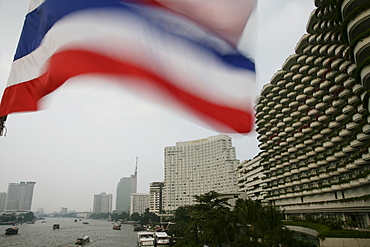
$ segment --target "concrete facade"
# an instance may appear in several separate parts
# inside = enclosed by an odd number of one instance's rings
[[[367,0],[340,0],[336,1],[318,0],[314,4],[318,7],[312,12],[307,25],[307,32],[300,40],[295,49],[296,53],[287,58],[282,67],[263,88],[256,106],[256,121],[260,152],[257,160],[245,162],[243,166],[238,168],[240,172],[247,171],[253,162],[259,162],[258,168],[263,175],[262,180],[263,190],[266,194],[263,200],[283,208],[287,216],[302,216],[303,214],[336,216],[348,220],[356,221],[360,227],[365,228],[370,224],[369,214],[370,210],[370,118],[369,110],[370,82],[370,11]],[[245,174],[239,173],[239,190],[253,187],[253,180],[245,181]],[[252,197],[257,195],[253,192]]]

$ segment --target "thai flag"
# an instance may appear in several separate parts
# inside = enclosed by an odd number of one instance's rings
[[[227,132],[247,133],[252,130],[254,121],[250,95],[255,79],[255,63],[246,55],[241,54],[236,47],[245,25],[255,6],[255,0],[137,0],[41,0],[31,2],[30,10],[26,17],[6,88],[0,106],[0,116],[6,116],[11,113],[38,110],[38,100],[55,90],[72,77],[88,74],[107,78],[111,81],[118,82],[131,89],[171,101],[195,115],[213,128]]]

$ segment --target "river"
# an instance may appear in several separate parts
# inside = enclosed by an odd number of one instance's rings
[[[129,224],[122,224],[121,230],[112,230],[113,225],[112,222],[100,220],[84,219],[81,221],[74,222],[74,219],[70,218],[47,218],[45,223],[38,221],[34,224],[28,224],[16,225],[19,229],[19,233],[15,235],[5,235],[5,229],[13,226],[6,225],[0,225],[0,247],[76,247],[75,243],[78,237],[90,236],[90,243],[83,246],[92,247],[104,247],[108,246],[113,247],[136,247],[136,240],[137,232],[133,231],[133,226]],[[60,224],[60,229],[53,230],[53,224]],[[87,222],[90,224],[83,224],[83,222]]]

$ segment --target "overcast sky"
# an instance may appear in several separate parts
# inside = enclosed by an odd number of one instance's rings
[[[94,194],[104,192],[113,194],[114,207],[116,186],[120,178],[129,176],[134,172],[136,160],[138,156],[138,193],[149,193],[149,183],[155,181],[163,181],[164,173],[163,151],[166,146],[175,146],[176,142],[200,139],[220,134],[199,123],[190,117],[149,101],[139,96],[131,94],[114,84],[108,86],[91,77],[83,79],[76,78],[69,81],[45,100],[46,109],[38,112],[10,114],[6,123],[7,137],[0,137],[0,192],[7,191],[8,183],[17,183],[21,181],[36,181],[32,206],[33,212],[42,207],[47,212],[59,211],[62,206],[71,210],[84,211],[92,210]],[[304,33],[308,18],[314,7],[313,0],[258,0],[256,31],[254,54],[257,68],[256,96],[262,87],[281,66],[287,57],[293,53],[296,44]],[[0,97],[4,90],[25,15],[28,9],[29,0],[0,0]],[[256,132],[245,135],[231,135],[238,160],[252,159],[259,152]],[[240,45],[241,50],[245,49],[246,42],[242,41]]]

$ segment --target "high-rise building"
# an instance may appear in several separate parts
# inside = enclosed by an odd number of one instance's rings
[[[6,196],[6,192],[0,192],[0,212],[4,211],[5,209]]]
[[[286,215],[317,214],[325,214],[336,215],[342,219],[356,221],[361,228],[370,225],[370,203],[369,199],[370,183],[370,116],[369,112],[370,80],[370,11],[367,0],[345,1],[315,0],[316,8],[312,13],[307,24],[307,32],[300,40],[295,49],[296,54],[289,56],[281,68],[263,88],[256,109],[256,120],[261,159],[258,164],[264,169],[263,183],[267,201],[284,209]]]
[[[119,212],[125,212],[129,213],[130,211],[130,199],[131,201],[130,194],[132,193],[136,193],[137,191],[137,163],[136,166],[134,174],[129,177],[125,177],[121,178],[117,185],[116,196],[116,211]]]
[[[150,200],[149,211],[153,213],[162,213],[163,209],[162,207],[163,205],[162,201],[163,195],[162,197],[163,191],[163,182],[154,182],[150,183]]]
[[[236,158],[235,148],[232,145],[232,139],[224,134],[193,141],[177,142],[176,146],[166,147],[164,151],[164,160],[165,166],[163,198],[163,208],[167,213],[172,212],[181,206],[194,204],[194,195],[198,195],[213,191],[220,193],[232,193],[237,192],[236,167],[239,162]]]
[[[31,209],[33,194],[34,186],[37,182],[21,182],[19,183],[10,183],[8,184],[8,188],[5,205],[5,211],[30,211]]]
[[[142,215],[145,211],[145,210],[149,208],[149,204],[150,194],[148,193],[131,193],[130,197],[131,197],[130,203],[131,201],[130,210],[130,215],[134,214],[132,213],[137,213],[140,215]]]
[[[94,195],[93,212],[96,213],[108,213],[112,212],[112,194],[107,194],[103,192],[103,193]]]

